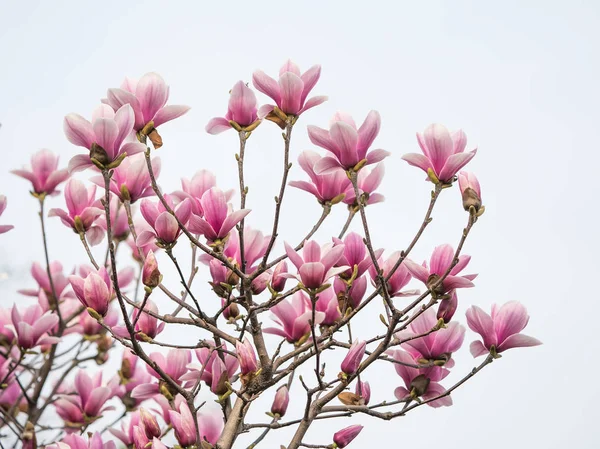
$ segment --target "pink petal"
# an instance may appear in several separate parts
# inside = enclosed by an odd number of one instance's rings
[[[458,288],[469,288],[474,287],[473,282],[463,277],[459,276],[448,276],[444,279],[443,283],[445,290],[448,291]]]
[[[325,273],[325,268],[322,263],[318,262],[309,262],[304,264],[300,267],[299,272],[300,276],[303,283],[307,288],[317,288],[321,286],[323,282]]]
[[[423,137],[426,148],[429,154],[428,155],[433,165],[434,170],[439,174],[447,160],[453,153],[453,143],[449,132],[443,125],[437,124],[431,124],[425,131]]]
[[[301,99],[301,104],[305,104],[304,103],[307,97],[310,92],[314,87],[318,81],[320,77],[321,71],[321,67],[322,66],[318,65],[313,66],[300,76],[303,83],[303,89]],[[304,110],[309,109],[305,107]]]
[[[447,182],[451,180],[455,174],[467,164],[475,155],[477,150],[472,151],[467,153],[458,153],[453,155],[449,157],[439,174],[438,178],[442,181]]]
[[[215,135],[231,129],[231,126],[228,120],[222,117],[215,117],[210,120],[206,126],[205,131],[210,134]]]
[[[317,175],[321,175],[328,174],[340,169],[340,168],[344,168],[337,159],[330,157],[322,157],[317,163],[314,167],[314,170]]]
[[[372,164],[377,163],[381,161],[387,157],[391,155],[391,153],[385,150],[379,149],[378,149],[370,151],[366,156],[367,162],[368,165]]]
[[[73,173],[77,172],[82,171],[94,165],[93,164],[90,159],[89,155],[85,155],[76,155],[69,161],[68,168],[69,173]]]
[[[121,153],[125,153],[129,156],[140,153],[146,151],[147,147],[143,144],[139,142],[128,142],[123,145],[122,145],[120,150]]]
[[[423,171],[427,172],[428,168],[433,168],[431,163],[428,158],[421,154],[415,153],[410,153],[402,156],[402,159],[409,163],[410,165],[415,166],[422,169]]]
[[[430,274],[429,270],[422,265],[416,263],[411,260],[405,259],[403,263],[411,274],[414,277],[426,284]]]
[[[358,131],[358,138],[357,151],[364,154],[371,145],[378,134],[380,129],[381,123],[381,119],[380,114],[375,110],[370,111],[365,120],[361,126]]]
[[[155,228],[157,236],[162,240],[167,243],[171,243],[175,241],[177,237],[179,229],[179,226],[176,219],[170,213],[165,211],[160,214],[157,218],[155,224]]]
[[[493,318],[495,331],[498,338],[499,343],[501,343],[513,334],[517,334],[525,328],[529,320],[526,308],[520,303],[516,301],[510,301],[503,305],[498,311]]]
[[[489,351],[483,344],[480,340],[476,340],[478,341],[473,341],[470,345],[470,351],[473,357],[475,358],[485,354],[489,353]]]
[[[144,119],[146,123],[152,120],[156,114],[165,104],[168,98],[168,89],[165,82],[161,76],[156,73],[151,72],[144,75],[138,82],[135,94],[139,101]]]
[[[332,140],[328,131],[313,125],[308,125],[307,129],[310,141],[314,144],[331,152],[337,155],[338,153],[337,149]]]
[[[77,114],[69,114],[64,118],[63,128],[67,138],[72,144],[83,147],[90,150],[92,144],[95,140],[94,132],[91,123],[81,116]]]
[[[124,140],[132,133],[135,121],[135,118],[133,110],[131,106],[127,104],[118,109],[115,114],[114,120],[118,128],[118,134],[114,144],[115,150],[119,148]]]
[[[134,94],[123,89],[114,88],[108,90],[107,94],[109,105],[115,110],[117,110],[124,105],[127,104],[131,105],[134,112],[135,122],[135,128],[138,130],[142,129],[145,124],[140,104],[138,100]]]
[[[358,134],[356,130],[351,126],[343,122],[337,122],[332,125],[329,133],[332,141],[339,151],[338,156],[341,164],[347,168],[354,165],[359,162],[359,157],[357,152]]]
[[[114,145],[119,132],[117,125],[114,120],[105,118],[100,118],[94,121],[93,126],[94,133],[96,137],[96,143],[102,147],[106,152],[111,162],[115,156]]]
[[[451,264],[453,260],[454,256],[454,250],[451,245],[445,244],[436,247],[433,252],[430,261],[430,272],[442,276],[446,271]]]
[[[298,115],[303,113],[308,110],[323,103],[328,100],[328,96],[316,96],[309,99],[308,99],[301,110],[298,113]]]
[[[298,270],[304,263],[304,261],[300,255],[286,242],[284,242],[284,245],[286,253],[290,260],[296,267]]]
[[[494,330],[494,324],[491,317],[478,306],[471,306],[466,313],[467,323],[470,329],[482,336],[484,340],[484,345],[489,348],[493,345],[497,345],[497,339]]]
[[[280,104],[281,99],[279,91],[279,87],[278,83],[274,79],[267,75],[262,71],[259,70],[253,73],[253,83],[256,89],[273,99],[277,104]]]
[[[84,411],[88,416],[93,417],[98,416],[103,406],[106,402],[111,396],[111,392],[110,388],[106,387],[99,387],[94,389],[91,393],[88,401],[84,407]]]
[[[279,83],[279,90],[281,98],[281,108],[284,113],[296,115],[300,110],[302,105],[301,102],[302,93],[304,86],[300,77],[292,72],[286,72],[280,76]]]
[[[512,348],[521,347],[528,347],[540,345],[543,343],[541,341],[533,337],[528,336],[523,334],[514,334],[505,339],[498,347],[498,351],[501,352]]]
[[[249,209],[244,209],[233,212],[227,216],[220,229],[217,235],[221,238],[224,238],[230,232],[232,228],[252,211]]]
[[[187,113],[191,109],[189,106],[181,105],[167,105],[158,111],[154,117],[153,121],[155,128],[165,123],[175,119]]]

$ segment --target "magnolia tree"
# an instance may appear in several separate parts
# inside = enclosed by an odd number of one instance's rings
[[[181,189],[166,194],[157,183],[162,163],[152,154],[162,146],[163,125],[186,114],[188,107],[168,104],[169,88],[155,72],[110,89],[89,120],[78,114],[66,115],[63,130],[75,153],[67,168],[59,168],[58,156],[44,149],[31,158],[31,168],[11,171],[31,183],[31,194],[37,199],[45,258],[32,264],[31,273],[38,286],[19,291],[33,298],[32,304],[0,308],[0,428],[2,447],[95,448],[230,448],[259,446],[269,432],[281,434],[275,441],[286,449],[302,447],[345,448],[361,432],[360,415],[391,421],[423,406],[451,406],[453,391],[510,348],[540,345],[537,339],[521,334],[529,319],[525,307],[515,301],[493,307],[490,314],[475,305],[466,311],[467,326],[476,334],[469,351],[484,360],[452,386],[444,380],[454,367],[453,354],[462,347],[466,328],[455,319],[459,289],[474,287],[475,274],[463,274],[471,257],[460,253],[471,231],[484,212],[479,182],[472,173],[460,171],[477,153],[468,150],[464,131],[451,132],[435,123],[416,135],[420,152],[403,155],[402,159],[425,172],[425,182],[433,191],[420,226],[402,249],[374,247],[369,226],[369,209],[384,198],[377,190],[382,180],[387,151],[371,148],[380,130],[380,115],[371,110],[359,128],[349,114],[337,112],[326,129],[308,125],[309,140],[325,152],[305,151],[297,155],[292,146],[292,132],[326,96],[309,97],[322,72],[318,65],[302,73],[293,62],[285,63],[277,80],[258,70],[252,75],[252,85],[273,101],[258,108],[256,95],[242,80],[232,87],[226,115],[209,120],[207,133],[236,132],[240,140],[237,154],[238,192],[221,190],[211,172],[202,169],[181,183]],[[265,232],[250,228],[245,164],[252,133],[280,133],[283,137],[281,184],[275,198],[272,228]],[[412,253],[433,217],[435,206],[445,192],[460,189],[466,220],[454,244],[436,246],[427,264],[411,260]],[[287,186],[302,189],[322,214],[301,242],[278,242]],[[68,272],[48,252],[46,226],[47,217],[56,217],[82,242],[82,264]],[[312,239],[334,207],[348,209],[348,219],[338,234],[319,241]],[[368,385],[366,371],[394,368],[398,376],[395,384]],[[332,433],[306,434],[312,424],[330,418]],[[307,179],[288,182],[293,159],[297,159]],[[172,273],[183,290],[167,289],[161,273]],[[180,263],[175,253],[192,247],[190,267]],[[106,244],[106,257],[96,259],[90,246]],[[198,295],[202,275],[211,285],[211,295]],[[352,337],[352,329],[366,330],[372,333],[364,341]],[[90,184],[70,177],[74,172],[83,172]],[[99,367],[113,359],[118,372]],[[422,291],[405,289],[412,278]],[[386,399],[380,402],[371,401],[371,390]],[[6,207],[6,197],[1,196],[0,215]],[[180,332],[168,333],[169,326],[179,326]],[[356,232],[346,232],[354,219]],[[1,225],[1,234],[13,227]]]

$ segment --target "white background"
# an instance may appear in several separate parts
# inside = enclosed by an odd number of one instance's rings
[[[480,272],[475,289],[460,294],[460,316],[473,303],[489,310],[492,303],[518,299],[526,305],[532,318],[525,332],[544,341],[544,346],[511,351],[454,394],[454,407],[437,410],[424,407],[393,423],[355,418],[338,422],[328,421],[312,428],[305,442],[328,444],[334,430],[359,421],[367,426],[351,447],[430,447],[436,444],[463,449],[597,447],[598,431],[598,300],[597,176],[600,133],[599,3],[591,1],[467,2],[235,2],[73,2],[0,2],[0,152],[1,156],[0,190],[10,201],[0,223],[16,225],[16,229],[0,237],[0,304],[5,307],[22,300],[15,289],[34,285],[28,274],[30,263],[43,257],[34,200],[28,195],[26,183],[7,172],[27,163],[31,153],[44,146],[60,154],[62,166],[80,150],[67,143],[62,131],[63,116],[74,111],[88,117],[108,87],[117,87],[125,75],[137,78],[148,71],[159,71],[171,86],[171,103],[193,106],[188,115],[163,127],[161,186],[167,191],[179,188],[179,179],[205,167],[215,172],[223,189],[236,186],[234,132],[215,137],[203,132],[207,121],[226,112],[227,92],[237,80],[250,81],[252,72],[259,68],[274,76],[288,56],[305,69],[317,62],[323,66],[322,76],[313,93],[329,95],[329,101],[302,116],[293,136],[292,159],[311,146],[306,135],[306,124],[323,126],[337,109],[347,110],[360,122],[371,108],[379,110],[384,124],[374,147],[392,151],[382,189],[387,202],[368,209],[376,246],[401,250],[412,237],[425,210],[430,187],[421,171],[402,162],[400,155],[418,150],[413,134],[434,121],[467,131],[470,148],[480,148],[469,167],[481,180],[486,211],[464,249],[473,256],[468,272]],[[268,232],[281,163],[282,141],[274,125],[266,122],[253,135],[248,145],[249,223]],[[428,257],[434,245],[457,242],[467,217],[461,209],[457,187],[443,195],[433,223],[413,254],[418,262]],[[317,204],[305,192],[289,189],[281,237],[296,243],[320,214]],[[54,218],[49,226],[52,259],[60,258],[68,269],[86,260],[77,238]],[[366,375],[371,384],[375,401],[393,397],[393,389],[402,382],[389,366]],[[346,213],[340,205],[317,237],[323,243],[342,226]],[[455,379],[475,366],[466,346],[475,336],[469,331],[463,349],[458,353]],[[376,318],[363,320],[358,333],[365,336],[382,330]],[[264,447],[286,444],[290,437],[274,433]],[[291,408],[300,411],[303,405],[298,384]],[[296,166],[290,179],[307,179]],[[64,207],[62,198],[51,199],[51,207]],[[185,334],[170,334],[177,341],[185,341]],[[207,289],[205,301],[215,303]]]

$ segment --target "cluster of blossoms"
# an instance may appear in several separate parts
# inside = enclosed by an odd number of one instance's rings
[[[373,147],[382,125],[378,111],[369,111],[360,127],[348,113],[336,112],[327,128],[308,125],[308,138],[326,154],[306,150],[296,156],[308,179],[288,181],[291,132],[305,112],[327,101],[327,96],[309,96],[321,76],[320,65],[303,72],[290,60],[282,66],[277,80],[259,70],[252,75],[253,86],[274,102],[259,107],[256,93],[241,80],[232,87],[226,114],[210,120],[204,129],[212,135],[233,129],[238,133],[241,148],[237,158],[240,204],[233,205],[235,190],[222,190],[211,171],[200,169],[191,179],[183,178],[180,189],[166,193],[157,185],[162,161],[151,152],[163,146],[162,126],[186,113],[189,107],[168,104],[169,86],[154,72],[109,90],[88,119],[73,113],[64,118],[66,140],[85,149],[60,170],[58,156],[44,149],[31,158],[31,168],[11,171],[31,183],[33,196],[39,201],[43,236],[46,244],[45,203],[62,192],[65,205],[47,211],[78,236],[85,262],[69,270],[50,258],[45,244],[45,265],[34,261],[30,272],[37,286],[19,291],[29,302],[0,310],[0,432],[15,436],[15,447],[65,449],[113,449],[120,443],[132,449],[209,448],[230,449],[241,434],[252,434],[251,448],[260,444],[269,432],[284,426],[290,402],[297,402],[302,411],[287,449],[307,444],[306,433],[315,418],[333,418],[324,406],[335,399],[347,408],[347,416],[389,406],[384,419],[402,415],[423,404],[435,407],[452,405],[452,391],[467,379],[449,387],[446,379],[456,367],[453,356],[463,345],[467,328],[454,319],[459,306],[457,290],[474,287],[475,274],[463,274],[471,257],[460,253],[471,229],[484,212],[480,184],[473,173],[461,171],[477,152],[467,150],[466,134],[434,123],[416,136],[421,152],[404,155],[402,159],[424,171],[433,188],[430,206],[418,234],[406,250],[389,252],[372,244],[366,209],[385,200],[380,190],[385,173],[384,160],[392,153]],[[280,192],[276,198],[273,227],[268,234],[250,226],[244,161],[247,141],[266,119],[283,129],[285,163]],[[473,357],[486,356],[483,364],[468,373],[468,378],[512,348],[540,345],[537,339],[521,334],[529,319],[525,306],[513,301],[486,312],[476,305],[466,311],[467,326],[481,337],[469,345]],[[428,263],[417,263],[409,255],[429,222],[438,197],[457,182],[468,219],[457,250],[447,243],[435,248]],[[323,214],[306,238],[296,245],[278,237],[281,206],[288,185],[313,195]],[[337,204],[345,204],[349,215],[340,234],[322,242],[313,236]],[[363,325],[354,317],[380,297],[385,336],[362,339],[372,324]],[[378,382],[376,394],[387,396],[384,402],[373,405],[367,369],[376,364],[399,374],[394,389]],[[354,423],[333,433],[323,447],[344,448],[358,437],[364,426]],[[254,422],[249,410],[260,395],[271,395],[270,423]],[[309,398],[292,391],[295,371],[310,365],[315,385],[307,387],[309,374],[302,381]],[[174,253],[186,247],[179,240],[192,244],[192,261],[188,278]],[[173,265],[184,291],[174,292],[163,280],[166,265]],[[196,273],[205,272],[212,292],[200,297]],[[345,353],[339,368],[323,362],[333,348]],[[167,337],[166,326],[184,326],[173,342]],[[261,327],[261,314],[270,312],[273,325]],[[106,241],[106,250],[100,259],[92,248]],[[202,388],[219,404],[199,400]],[[111,415],[120,416],[111,426],[100,425]],[[354,231],[347,231],[358,214],[361,226]],[[7,206],[6,197],[0,194],[0,216]],[[285,251],[277,257],[271,255],[279,242]],[[71,175],[89,174],[90,185]],[[61,422],[51,426],[51,409]],[[0,224],[0,235],[14,228]],[[119,364],[117,372],[101,367]],[[410,283],[422,284],[421,289],[408,288]],[[358,336],[352,339],[351,320]]]

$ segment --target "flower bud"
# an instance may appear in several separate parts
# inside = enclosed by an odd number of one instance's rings
[[[254,295],[258,295],[263,292],[266,288],[268,284],[271,279],[271,273],[267,271],[263,273],[254,279],[251,284],[251,290]]]
[[[223,309],[223,317],[230,322],[234,322],[239,315],[240,315],[240,311],[238,305],[235,303],[231,303],[230,305]],[[224,307],[227,303],[227,299],[226,301],[223,297],[221,300],[222,307]]]
[[[411,390],[411,395],[414,391],[414,396],[421,396],[426,393],[430,382],[429,378],[422,374],[420,374],[412,380],[410,384]]]
[[[150,442],[144,430],[143,426],[134,426],[133,431],[133,440],[135,449],[145,449],[147,444]]]
[[[277,390],[271,409],[271,413],[276,416],[283,417],[286,413],[289,402],[289,391],[287,385],[284,385]]]
[[[158,286],[161,282],[161,278],[162,276],[158,268],[158,265],[153,251],[151,249],[147,255],[144,263],[142,275],[142,281],[145,286],[152,289]]]
[[[344,373],[348,375],[355,373],[360,365],[362,359],[364,355],[366,347],[366,342],[364,341],[358,342],[356,339],[352,344],[346,356],[341,364],[341,368]]]
[[[145,434],[149,440],[155,437],[159,438],[161,434],[161,430],[155,417],[146,410],[145,408],[141,407],[139,411],[140,413],[140,419],[144,429]]]
[[[333,439],[335,446],[339,448],[344,448],[358,436],[358,434],[362,431],[363,427],[362,425],[353,425],[339,431],[334,434]]]
[[[370,386],[368,382],[364,382],[360,381],[356,384],[355,392],[361,399],[362,405],[368,405],[370,399],[371,393]]]
[[[83,305],[94,311],[99,315],[103,317],[108,313],[109,306],[109,302],[112,298],[112,284],[108,273],[103,266],[98,272],[90,271],[85,278],[74,275],[70,276],[69,280],[76,295]]]
[[[482,206],[480,185],[477,179],[473,173],[463,171],[458,174],[459,187],[462,195],[463,206],[465,210],[469,211],[472,206],[476,212],[479,212]]]
[[[282,274],[288,274],[288,268],[287,263],[285,260],[276,265],[274,270],[271,281],[271,288],[276,292],[282,292],[285,288],[285,286],[287,279],[286,277],[282,276]]]
[[[443,299],[440,303],[437,313],[437,319],[443,319],[445,323],[449,323],[457,309],[458,301],[456,291],[452,291],[449,299]]]
[[[247,339],[244,339],[243,343],[236,341],[236,348],[238,359],[240,363],[240,370],[242,375],[256,372],[258,368],[258,364],[256,356],[254,349],[251,344]]]

